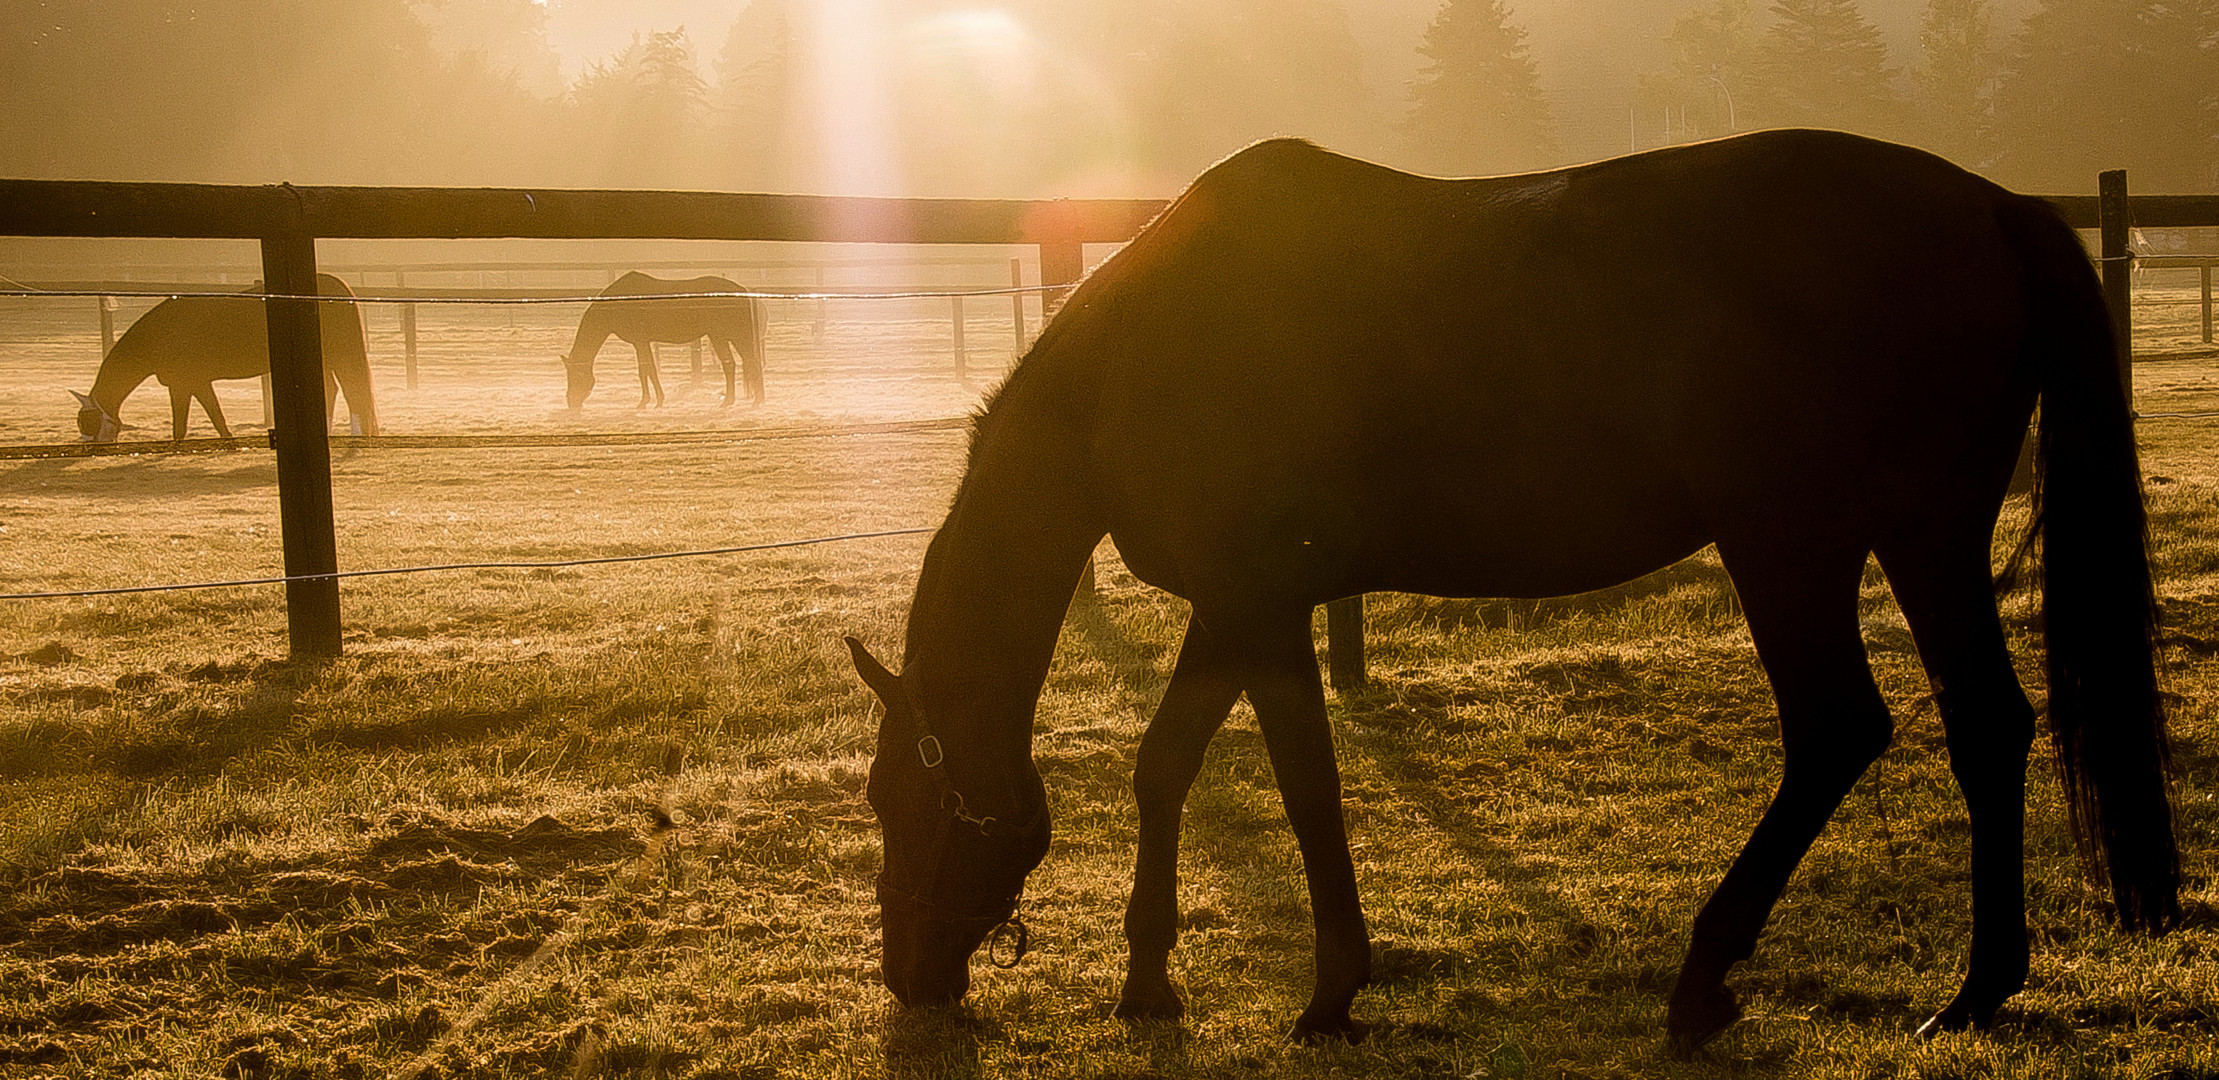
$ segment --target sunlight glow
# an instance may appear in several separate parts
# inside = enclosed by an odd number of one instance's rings
[[[1038,90],[1041,48],[1026,27],[1007,11],[996,9],[959,9],[926,16],[912,23],[906,35],[910,59],[946,80],[974,83],[1003,95],[1030,96]]]
[[[884,20],[879,0],[825,0],[815,6],[817,22],[815,38],[822,51],[815,75],[819,111],[820,153],[827,193],[866,195],[903,195],[904,181],[891,121],[889,88],[886,79]]]

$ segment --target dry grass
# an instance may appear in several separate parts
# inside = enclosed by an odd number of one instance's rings
[[[1358,1000],[1378,1034],[1363,1046],[1291,1047],[1281,1037],[1308,987],[1308,920],[1299,869],[1251,717],[1239,714],[1215,747],[1192,802],[1176,976],[1192,1007],[1184,1024],[1126,1025],[1108,1016],[1122,969],[1133,747],[1166,677],[1184,609],[1130,579],[1105,548],[1100,604],[1073,612],[1044,698],[1036,747],[1058,819],[1054,850],[1026,894],[1037,951],[1014,972],[981,971],[967,1010],[899,1013],[875,980],[875,828],[860,794],[871,745],[870,699],[845,665],[842,632],[893,648],[923,537],[620,568],[365,579],[344,586],[348,655],[327,665],[285,663],[280,595],[272,588],[0,605],[0,1072],[12,1075],[899,1077],[2211,1076],[2219,1073],[2219,931],[2211,882],[2219,636],[2219,426],[2145,425],[2177,715],[2190,925],[2157,942],[2117,936],[2074,866],[2045,759],[2033,763],[2029,875],[2035,975],[1993,1032],[1916,1043],[1911,1030],[1955,988],[1967,931],[1964,821],[1917,665],[1879,578],[1867,581],[1868,644],[1900,726],[1896,746],[1853,793],[1792,884],[1756,957],[1735,974],[1751,1015],[1692,1063],[1665,1058],[1656,1031],[1689,920],[1760,812],[1779,769],[1770,698],[1716,561],[1701,557],[1605,595],[1528,605],[1374,597],[1370,688],[1333,699],[1360,875],[1376,939],[1378,983]],[[742,543],[935,522],[958,471],[962,435],[946,434],[619,451],[365,452],[337,464],[342,565],[589,555]],[[276,568],[274,482],[265,456],[0,464],[0,586],[10,590],[268,574]],[[2145,409],[2199,407],[2212,373],[2179,365],[2145,374]]]

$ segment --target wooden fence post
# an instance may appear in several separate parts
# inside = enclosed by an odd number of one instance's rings
[[[2132,222],[2125,170],[2111,170],[2099,174],[2099,211],[2101,242],[2101,276],[2103,289],[2112,318],[2116,337],[2116,350],[2121,380],[2131,412],[2133,405],[2132,360],[2131,265],[2128,244]]]
[[[98,298],[99,321],[102,345],[101,355],[104,360],[115,345],[114,316],[118,303],[115,297],[103,296]],[[2209,341],[2208,296],[2208,268],[2206,275],[2207,297],[2206,341]]]
[[[826,332],[828,319],[828,301],[821,295],[816,299],[816,306],[813,333],[813,340],[821,345]],[[826,283],[826,268],[820,264],[815,267],[815,285],[814,290],[820,294],[825,293]]]
[[[1011,293],[1014,340],[1012,361],[1022,357],[1026,343],[1025,337],[1026,323],[1024,307],[1024,296],[1021,292]],[[1010,258],[1011,284],[1012,289],[1021,289],[1024,284],[1021,258]],[[2208,267],[2206,276],[2207,292],[2207,341],[2209,340],[2208,325]]]
[[[324,383],[319,302],[311,300],[272,300],[265,303],[276,416],[270,439],[276,454],[285,573],[289,577],[337,573],[336,548]],[[286,583],[291,652],[294,659],[335,658],[342,650],[336,577]],[[266,237],[261,241],[265,287],[269,293],[308,296],[319,294],[314,238],[294,234]]]
[[[950,297],[952,314],[952,326],[955,374],[958,379],[968,381],[965,333],[966,329],[965,322],[964,297],[958,295]]]
[[[2209,344],[2214,342],[2213,294],[2212,288],[2213,268],[2211,263],[2207,262],[2200,267],[2201,275],[2201,339],[2203,343]]]
[[[1328,683],[1335,690],[1355,689],[1367,681],[1364,634],[1364,596],[1359,594],[1325,604],[1327,620]]]

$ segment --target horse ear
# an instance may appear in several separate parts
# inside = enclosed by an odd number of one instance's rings
[[[79,403],[81,409],[92,409],[97,408],[95,401],[87,395],[73,390],[68,391]]]
[[[866,683],[880,698],[882,702],[890,703],[900,700],[899,677],[887,669],[872,656],[861,641],[850,635],[844,639],[849,648],[855,668]]]

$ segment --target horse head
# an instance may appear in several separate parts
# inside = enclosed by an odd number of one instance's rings
[[[566,370],[566,391],[568,408],[573,411],[579,411],[594,385],[593,362],[591,356],[580,360],[574,360],[572,354],[565,353],[559,357]]]
[[[78,423],[82,442],[115,442],[123,426],[117,418],[102,407],[90,396],[74,391],[69,391],[79,403]]]
[[[878,697],[884,710],[866,794],[882,830],[883,862],[877,885],[883,939],[882,976],[888,988],[904,1006],[952,1005],[968,992],[970,956],[1006,925],[1016,926],[1016,949],[1021,956],[1024,930],[1013,918],[1024,880],[1046,855],[1049,837],[1044,797],[1038,799],[1024,821],[1011,821],[986,813],[979,792],[1038,787],[1038,775],[1025,768],[1021,784],[1012,777],[989,779],[995,764],[975,746],[938,736],[917,706],[913,685],[879,664],[854,637],[847,639],[857,671]]]

